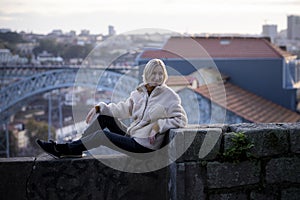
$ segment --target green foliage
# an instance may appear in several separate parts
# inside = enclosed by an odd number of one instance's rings
[[[51,53],[55,56],[60,56],[64,58],[64,59],[75,58],[85,58],[88,54],[92,50],[93,46],[89,44],[87,44],[83,46],[74,44],[60,43],[55,41],[55,39],[41,39],[39,42],[39,46],[35,47],[33,50],[34,54],[37,55],[43,52],[44,51],[48,51],[46,52]]]
[[[43,151],[36,145],[35,140],[38,139],[47,140],[48,134],[48,124],[45,122],[39,122],[32,118],[33,119],[29,119],[25,125],[27,135],[29,140],[29,145],[25,148],[27,149],[23,149],[22,156],[34,156],[39,154]],[[55,138],[55,130],[56,129],[52,128],[51,129],[52,138]]]
[[[20,43],[25,41],[23,40],[21,35],[15,32],[7,32],[5,33],[0,33],[0,40],[5,42],[12,43]]]
[[[27,131],[28,136],[32,144],[34,144],[37,138],[47,140],[48,132],[48,124],[45,122],[39,122],[33,119],[29,119],[25,126]],[[51,128],[52,138],[55,138],[55,132],[54,128]]]
[[[7,32],[5,33],[0,33],[0,49],[8,49],[14,54],[18,52],[18,50],[16,46],[16,44],[20,43],[25,42],[22,37],[23,36],[15,32]]]
[[[39,41],[39,46],[35,47],[33,50],[34,54],[36,55],[43,52],[43,51],[47,51],[47,52],[55,54],[56,57],[61,48],[56,44],[54,40],[48,39],[42,39],[40,40]]]
[[[65,58],[69,59],[72,58],[80,58],[84,59],[90,52],[94,46],[86,44],[85,46],[77,45],[65,45],[63,49],[63,51],[61,55]]]
[[[232,133],[235,135],[231,138],[232,144],[222,155],[222,157],[224,161],[237,163],[241,161],[250,160],[254,158],[254,156],[250,151],[254,146],[254,144],[250,142],[244,133],[241,132],[237,133]]]
[[[39,45],[34,48],[33,52],[36,56],[44,51],[51,53],[55,56],[60,56],[64,58],[65,59],[76,58],[80,58],[84,59],[90,53],[93,48],[92,44],[79,45],[70,43],[62,42],[57,42],[56,39],[50,38],[43,38],[45,39],[40,39],[38,42]],[[20,54],[16,46],[19,42],[20,43],[28,42],[23,39],[21,34],[19,34],[16,32],[8,32],[4,33],[0,33],[0,48],[5,48],[10,49],[13,54],[17,53]]]

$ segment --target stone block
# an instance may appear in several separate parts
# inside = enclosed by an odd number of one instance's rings
[[[277,129],[281,127],[277,124],[273,123],[239,123],[237,124],[232,124],[228,125],[228,132],[242,132],[255,131],[259,131],[263,129],[266,130],[273,129]]]
[[[212,128],[208,129],[202,142],[198,155],[200,160],[212,160],[216,159],[220,152],[221,144],[223,133],[222,129],[218,128]]]
[[[290,130],[290,136],[291,152],[300,154],[300,130]]]
[[[297,188],[293,187],[291,188],[290,188],[282,190],[281,195],[281,200],[299,200],[300,198],[300,188]]]
[[[186,151],[185,146],[186,146],[185,142],[186,132],[191,133],[190,135],[189,133],[190,139],[189,138],[191,144],[192,143],[196,135],[196,132],[190,131],[186,129],[173,129],[175,130],[171,130],[169,134],[169,147],[168,151],[170,160],[175,162],[183,162],[185,161],[181,158],[184,152]]]
[[[277,187],[266,187],[266,188],[254,191],[251,191],[250,195],[250,199],[253,200],[269,200],[280,199],[280,189]]]
[[[204,173],[205,175],[205,170],[199,163],[195,162],[188,162],[190,163],[185,163],[185,200],[194,200],[205,199],[204,186],[205,188],[205,178]]]
[[[278,183],[285,182],[296,183],[300,183],[300,158],[296,157],[291,157],[293,158],[280,158],[272,159],[267,163],[266,168],[266,182],[269,183]]]
[[[238,164],[231,163],[209,162],[208,161],[207,168],[207,178],[208,188],[212,189],[213,188],[225,188],[241,186],[246,185],[255,184],[259,182],[260,181],[260,177],[261,169],[259,163],[252,162],[248,161],[244,161],[246,162],[236,163]]]
[[[170,165],[170,181],[171,190],[170,195],[172,200],[192,200],[205,199],[204,189],[205,185],[205,168],[200,166],[200,164],[196,162],[190,162],[188,163],[174,163]]]
[[[198,153],[204,137],[205,137],[206,131],[204,130],[188,129],[183,132],[184,136],[183,144],[184,146],[184,150],[183,154],[179,159],[178,161],[180,162],[191,161],[195,161],[199,160]],[[195,138],[192,140],[193,136]]]
[[[27,198],[32,200],[39,199],[53,199],[57,200],[61,199],[65,200],[86,199],[92,200],[95,199],[105,199],[109,200],[120,199],[169,199],[168,192],[168,179],[167,168],[147,173],[129,173],[115,170],[105,165],[97,159],[91,157],[87,157],[79,159],[53,159],[48,156],[40,159],[35,162],[28,162],[28,167],[25,163],[20,163],[16,165],[12,162],[8,162],[4,169],[1,162],[0,170],[2,183],[9,183],[10,180],[15,182],[16,187],[11,187],[6,184],[1,184],[2,190],[8,191],[8,196],[0,199],[23,199]],[[108,157],[102,159],[126,159],[126,156]],[[12,176],[3,176],[6,170]],[[18,190],[23,191],[17,194]],[[13,173],[17,174],[13,178]],[[27,188],[27,194],[24,193]]]
[[[222,136],[222,128],[208,128],[198,129],[192,128],[194,129],[180,129],[172,130],[170,134],[170,141],[174,140],[170,146],[173,147],[170,153],[171,158],[177,157],[178,158],[176,162],[194,161],[205,160],[212,160],[216,158],[219,153],[220,149],[221,142]]]
[[[209,200],[247,200],[247,195],[244,193],[224,193],[222,194],[213,194],[209,195]]]
[[[252,142],[255,146],[251,149],[251,153],[258,157],[263,157],[270,156],[287,153],[289,151],[288,130],[278,125],[274,124],[237,124],[235,125],[229,125],[229,129],[234,132],[242,132],[246,135],[250,142]],[[229,147],[226,145],[230,143],[225,143],[225,149]],[[230,134],[226,136],[231,137]]]
[[[289,129],[290,139],[291,152],[300,154],[300,123],[294,123],[292,124],[284,124],[281,126],[287,129],[288,131]]]
[[[27,194],[26,187],[27,181],[29,177],[33,167],[33,164],[34,158],[0,158],[0,181],[1,179],[0,188],[0,199],[14,199],[23,200],[27,199]]]
[[[172,163],[169,168],[170,174],[170,184],[169,182],[170,188],[170,196],[172,200],[185,200],[185,164],[183,163]]]

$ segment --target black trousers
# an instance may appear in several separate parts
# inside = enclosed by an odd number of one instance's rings
[[[154,151],[139,144],[132,138],[128,136],[126,136],[126,132],[124,132],[124,125],[118,120],[112,117],[103,115],[99,115],[96,120],[93,121],[84,132],[84,133],[81,139],[73,142],[69,143],[69,148],[83,151],[94,148],[99,147],[101,144],[115,150],[123,150],[136,153],[146,153]]]

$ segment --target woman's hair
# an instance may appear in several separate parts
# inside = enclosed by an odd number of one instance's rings
[[[163,78],[164,76],[162,83],[163,84],[167,81],[168,77],[167,71],[165,65],[163,61],[159,59],[151,59],[146,65],[143,72],[143,82],[145,83],[149,83],[150,81],[150,76],[153,72],[154,68],[158,66],[163,70]]]

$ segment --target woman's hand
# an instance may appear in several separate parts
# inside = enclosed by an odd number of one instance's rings
[[[91,120],[92,120],[96,113],[96,110],[94,106],[89,112],[87,115],[85,120],[87,124],[89,124]]]
[[[151,130],[150,134],[148,138],[151,145],[153,145],[156,139],[156,136],[157,132],[156,131],[152,129],[152,132]]]

